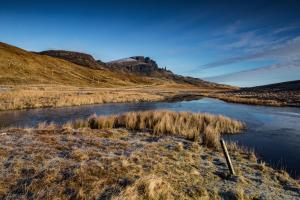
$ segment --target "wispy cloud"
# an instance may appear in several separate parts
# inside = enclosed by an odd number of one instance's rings
[[[205,78],[205,80],[226,84],[236,85],[243,86],[253,86],[272,83],[276,82],[280,82],[292,80],[298,80],[300,76],[300,64],[299,66],[300,60],[298,59],[296,60],[288,61],[284,63],[279,63],[260,67],[255,69],[242,71],[240,72],[232,73],[224,75],[209,77]]]
[[[295,30],[295,29],[299,29],[300,28],[300,24],[298,23],[293,23],[291,24],[290,24],[286,26],[278,28],[273,31],[274,34],[279,34]]]
[[[300,36],[299,36],[285,42],[282,44],[278,45],[274,45],[271,48],[251,54],[246,54],[246,55],[228,58],[210,63],[204,65],[199,69],[204,69],[213,68],[221,66],[244,61],[262,59],[270,58],[275,60],[284,61],[293,60],[299,57],[300,55]]]
[[[189,70],[187,73],[202,73],[202,79],[204,74],[210,75],[217,74],[221,71],[236,72],[232,73],[204,78],[206,80],[213,81],[221,83],[244,86],[250,86],[299,79],[300,75],[300,23],[292,23],[285,25],[280,25],[256,26],[256,22],[252,27],[250,21],[238,20],[221,28],[212,35],[215,36],[208,41],[202,43],[202,47],[214,50],[216,54],[223,58],[207,63]],[[262,63],[275,63],[267,66],[259,65],[260,61]],[[214,70],[220,66],[220,70],[219,72]],[[252,68],[251,70],[247,70],[248,66]],[[248,65],[243,66],[243,62]],[[251,62],[254,66],[250,66]],[[228,70],[224,70],[227,66]]]

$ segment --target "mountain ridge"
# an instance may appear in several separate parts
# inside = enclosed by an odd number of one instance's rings
[[[129,74],[139,75],[169,80],[173,81],[180,84],[188,84],[196,86],[202,86],[210,88],[216,87],[219,88],[229,88],[233,89],[238,87],[227,86],[227,85],[214,83],[191,77],[178,75],[169,70],[165,68],[160,68],[154,60],[149,57],[143,56],[134,56],[113,61],[107,62],[102,62],[101,60],[97,60],[90,55],[85,53],[71,51],[59,50],[49,50],[51,51],[34,52],[41,55],[45,55],[65,60],[77,64],[94,69],[107,69],[111,71],[120,73]]]
[[[111,63],[105,63],[100,60],[94,59],[91,55],[84,53],[72,51],[58,50],[53,50],[38,52],[30,52],[20,48],[4,43],[0,43],[0,84],[47,84],[52,83],[58,84],[77,85],[103,87],[123,86],[144,85],[174,85],[178,84],[184,87],[190,87],[214,89],[231,89],[234,87],[204,81],[200,79],[182,76],[174,74],[171,71],[159,68],[156,62],[147,57],[139,56],[132,57],[136,62],[133,66],[133,70],[129,70],[132,66],[125,65],[122,69],[108,66]],[[135,70],[139,67],[140,71]],[[143,70],[148,67],[148,70]]]

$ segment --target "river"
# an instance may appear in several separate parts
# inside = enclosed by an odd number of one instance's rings
[[[60,124],[73,119],[82,118],[86,118],[94,113],[103,115],[116,114],[131,111],[138,111],[158,109],[168,109],[176,111],[206,112],[208,113],[225,115],[242,121],[246,123],[247,128],[242,134],[227,136],[224,139],[236,141],[241,145],[254,149],[259,158],[272,166],[276,168],[282,168],[288,171],[294,178],[300,178],[300,108],[290,107],[279,107],[257,106],[229,103],[219,100],[207,98],[197,100],[167,103],[167,102],[113,104],[90,105],[73,107],[33,109],[27,110],[4,111],[0,112],[0,128],[17,126],[20,127],[32,127],[43,121],[59,123]]]

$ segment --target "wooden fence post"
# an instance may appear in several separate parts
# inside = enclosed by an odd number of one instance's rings
[[[230,171],[231,175],[235,175],[235,173],[230,157],[228,153],[228,152],[227,148],[223,139],[220,140],[220,141],[223,151],[224,155],[226,159],[227,165]]]

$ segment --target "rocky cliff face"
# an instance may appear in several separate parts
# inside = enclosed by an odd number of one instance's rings
[[[59,50],[50,50],[48,51],[43,51],[38,53],[38,54],[51,56],[52,57],[63,59],[79,65],[87,67],[94,69],[103,69],[103,67],[106,64],[99,60],[97,62],[91,55],[83,53],[69,51]]]
[[[118,60],[106,63],[107,67],[113,70],[118,70],[124,72],[134,73],[144,75],[156,75],[159,73],[172,74],[172,72],[162,68],[159,68],[156,62],[148,57],[140,56],[134,56],[132,57]]]
[[[100,60],[95,60],[91,55],[83,53],[69,51],[59,50],[50,50],[48,51],[44,51],[37,53],[41,55],[46,55],[57,58],[63,59],[76,64],[94,69],[109,69],[115,71],[123,72],[128,73],[134,73],[144,75],[153,75],[156,73],[166,72],[167,74],[172,72],[159,68],[156,62],[148,57],[140,56],[136,56],[128,58],[105,63]]]

